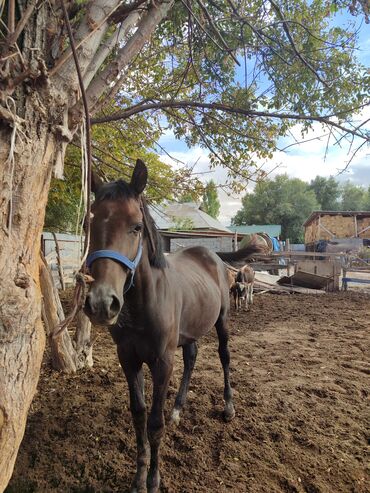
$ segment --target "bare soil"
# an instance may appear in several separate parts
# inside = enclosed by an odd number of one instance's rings
[[[200,342],[200,350],[190,389],[188,403],[179,426],[168,426],[162,449],[162,493],[214,492],[293,493],[364,493],[370,491],[366,466],[370,434],[365,425],[369,423],[370,325],[370,296],[358,293],[319,295],[257,295],[250,313],[231,313],[230,321],[232,364],[232,381],[235,392],[236,418],[230,423],[224,423],[221,415],[222,409],[223,377],[217,351],[217,340],[213,332]],[[77,375],[67,376],[51,372],[46,354],[37,395],[31,407],[27,428],[8,493],[54,492],[93,493],[126,492],[134,473],[135,455],[135,441],[128,404],[128,391],[109,334],[103,329],[96,329],[98,336],[95,346],[95,367]],[[180,350],[166,410],[169,414],[182,369]]]

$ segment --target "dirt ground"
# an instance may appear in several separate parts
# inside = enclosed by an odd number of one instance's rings
[[[216,492],[291,493],[364,493],[370,491],[366,466],[370,435],[366,425],[370,423],[369,409],[370,339],[370,296],[350,292],[346,294],[310,295],[255,295],[255,303],[250,313],[231,314],[232,383],[235,390],[236,418],[229,424],[222,421],[222,375],[214,332],[201,341],[199,354],[190,389],[188,404],[178,429],[172,425],[168,427],[162,450],[162,493]],[[25,436],[7,493],[55,492],[92,493],[126,492],[134,473],[135,443],[128,404],[128,391],[109,334],[99,329],[95,350],[95,365],[93,369],[70,377],[51,372],[46,355],[38,392],[30,412]],[[181,373],[181,354],[179,350],[176,370],[166,411],[168,416]]]

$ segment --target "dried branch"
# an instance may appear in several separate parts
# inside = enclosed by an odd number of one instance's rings
[[[9,0],[8,5],[8,28],[10,33],[13,33],[15,28],[15,0]]]
[[[17,40],[19,36],[23,30],[32,14],[34,9],[37,2],[37,0],[32,0],[27,7],[21,18],[18,23],[14,31],[10,29],[10,34],[7,39],[7,42],[10,48]]]

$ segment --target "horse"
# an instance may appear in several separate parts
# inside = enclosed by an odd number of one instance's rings
[[[235,309],[241,308],[241,300],[244,299],[245,301],[245,309],[248,309],[249,305],[253,304],[253,290],[255,277],[255,273],[250,265],[246,264],[238,271],[235,277],[235,286],[234,291]]]
[[[227,321],[229,308],[229,289],[226,270],[223,261],[241,260],[261,249],[253,244],[242,251],[216,254],[201,246],[189,247],[164,257],[160,235],[150,214],[143,193],[147,183],[148,173],[146,166],[141,160],[137,160],[130,183],[120,180],[105,184],[96,176],[92,176],[92,191],[96,196],[91,208],[90,229],[90,249],[86,262],[93,280],[86,296],[84,311],[93,323],[107,326],[116,345],[119,360],[128,383],[131,414],[136,435],[137,452],[136,471],[130,491],[140,493],[144,492],[157,493],[160,487],[159,450],[165,427],[164,407],[173,367],[176,348],[182,346],[184,368],[180,387],[176,397],[171,417],[173,422],[178,423],[184,405],[197,355],[197,340],[215,325],[219,341],[218,350],[224,373],[224,418],[228,423],[235,415],[229,373],[230,356],[228,345]],[[144,394],[144,381],[142,368],[144,363],[149,367],[153,384],[152,403],[148,417]]]

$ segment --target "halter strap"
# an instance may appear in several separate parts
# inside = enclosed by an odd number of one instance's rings
[[[140,261],[142,254],[143,248],[141,238],[140,240],[137,253],[135,259],[131,260],[127,257],[118,252],[111,250],[98,250],[93,252],[89,254],[86,260],[86,264],[89,270],[94,261],[100,258],[106,258],[111,259],[119,263],[130,270],[130,281],[128,287],[124,289],[124,294],[133,286],[133,282],[136,269]]]

